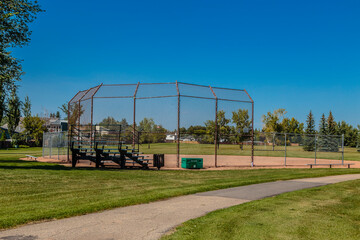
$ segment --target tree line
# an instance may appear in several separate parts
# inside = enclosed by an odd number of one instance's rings
[[[31,110],[31,103],[29,97],[26,97],[24,103],[17,101],[15,106],[11,106],[12,102],[9,102],[9,109],[12,109],[10,112],[11,116],[7,116],[3,119],[3,123],[8,123],[8,132],[12,140],[12,145],[17,145],[21,144],[35,146],[41,146],[44,132],[47,131],[45,124],[45,121],[36,115],[32,115]],[[24,130],[21,132],[15,132],[17,126],[19,126],[20,120],[20,115],[23,115],[22,125]],[[1,137],[0,141],[5,141],[6,139],[5,135],[5,131],[2,130]],[[15,108],[17,110],[12,110]]]
[[[251,130],[251,120],[247,109],[238,109],[237,111],[233,111],[230,119],[226,118],[224,110],[220,110],[217,115],[217,131],[216,130],[216,122],[213,120],[208,120],[202,125],[191,126],[187,128],[184,127],[180,128],[180,133],[182,137],[191,136],[195,138],[195,140],[201,143],[214,143],[216,132],[217,132],[219,141],[226,142],[243,142],[244,140],[249,138]],[[140,133],[139,138],[140,143],[148,143],[165,142],[166,137],[166,133],[171,133],[176,134],[176,130],[171,131],[166,129],[161,125],[156,123],[152,118],[144,118],[135,126],[136,130]],[[107,117],[101,121],[98,125],[103,126],[113,131],[114,125],[120,125],[125,132],[133,132],[133,127],[127,123],[126,118],[119,121],[116,120],[112,117]]]
[[[285,109],[278,109],[262,116],[262,120],[263,124],[262,132],[294,133],[298,134],[315,135],[319,135],[320,143],[323,138],[326,143],[332,136],[338,135],[339,136],[344,135],[344,145],[351,147],[357,147],[360,139],[359,140],[360,125],[354,127],[344,121],[340,121],[336,122],[332,112],[330,111],[327,117],[324,113],[323,113],[318,124],[318,129],[316,126],[315,118],[311,110],[307,116],[305,124],[300,122],[296,119],[294,117],[290,118],[286,117],[287,113]],[[308,139],[304,148],[305,150],[312,151],[314,147],[314,143],[313,143]],[[327,138],[322,137],[320,136],[328,136]]]

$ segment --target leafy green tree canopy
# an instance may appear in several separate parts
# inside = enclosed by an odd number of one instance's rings
[[[68,113],[69,115],[68,109],[68,105],[69,104],[65,103],[63,104],[59,107],[58,108],[64,113],[65,117],[64,119],[67,120],[68,118]],[[59,114],[60,116],[60,113]]]
[[[30,117],[31,115],[31,102],[29,97],[27,95],[25,98],[24,104],[22,106],[22,110],[24,118]]]
[[[278,109],[273,112],[274,113],[268,112],[267,114],[262,116],[262,121],[264,125],[263,127],[263,131],[266,132],[282,132],[283,130],[282,125],[280,122],[280,121],[285,115],[287,113],[285,109]]]
[[[23,73],[20,61],[11,55],[10,48],[21,47],[29,43],[30,41],[31,32],[28,25],[35,20],[36,14],[43,11],[40,7],[37,1],[27,0],[6,0],[4,1],[0,1],[0,121],[1,121],[6,109],[4,104],[9,91],[13,91],[15,87],[15,82],[20,80],[20,78]],[[12,95],[9,101],[14,101],[13,97]],[[9,124],[15,124],[13,121]],[[10,114],[15,114],[14,111]],[[8,111],[13,111],[12,109]]]
[[[41,119],[37,116],[29,116],[26,121],[23,122],[24,128],[25,128],[25,132],[24,133],[29,137],[34,140],[36,145],[39,146],[41,145],[43,138],[43,133],[47,130],[45,126],[45,121]]]
[[[27,0],[8,0],[0,2],[0,42],[2,47],[20,47],[28,44],[30,40],[31,32],[29,28],[29,24],[35,20],[38,13],[43,11],[37,1]]]

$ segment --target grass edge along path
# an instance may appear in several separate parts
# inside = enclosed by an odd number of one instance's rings
[[[171,235],[164,236],[161,240],[192,239],[293,239],[314,239],[318,240],[341,239],[360,239],[360,180],[355,180],[286,193],[271,197],[246,203],[232,207],[212,212],[202,217],[190,220],[177,227]]]
[[[360,169],[268,169],[246,170],[204,171],[158,171],[124,170],[73,169],[53,164],[17,160],[15,157],[0,158],[0,208],[0,229],[6,229],[31,222],[52,219],[58,219],[115,208],[161,200],[173,197],[207,191],[279,180],[287,180],[299,178],[314,177],[355,173],[360,173]]]

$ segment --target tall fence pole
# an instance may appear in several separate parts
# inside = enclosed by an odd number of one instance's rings
[[[273,139],[272,146],[274,152],[275,150],[275,137],[276,133],[273,133]]]
[[[46,134],[47,133],[43,132],[43,137],[42,150],[42,157],[44,157],[45,141],[45,138]]]
[[[136,97],[137,93],[140,83],[141,82],[138,82],[134,93],[133,100],[133,137],[132,141],[133,149],[135,149],[135,142],[136,134],[135,130],[136,126]],[[140,141],[140,139],[137,140]]]
[[[212,87],[210,85],[209,87],[210,89],[215,98],[215,134],[214,138],[215,148],[215,167],[217,167],[217,160],[218,144],[219,139],[218,138],[219,133],[218,124],[218,99]]]
[[[177,106],[177,136],[176,142],[177,140],[177,168],[181,167],[180,166],[180,93],[178,85],[178,83],[176,80],[176,86],[178,99]]]
[[[215,108],[215,167],[217,167],[217,156],[218,140],[218,100],[216,97]]]
[[[344,134],[342,134],[342,165],[344,165]]]
[[[57,157],[58,161],[60,159],[59,155],[60,157],[60,149],[59,142],[57,147],[58,149],[58,159]]]
[[[93,138],[93,102],[94,104],[93,97],[95,95],[92,95],[91,98],[91,117],[90,132],[90,147],[92,150],[93,144],[92,146],[93,140],[92,142]]]
[[[252,99],[252,126],[251,144],[252,145],[251,154],[251,167],[254,167],[254,152],[255,148],[254,147],[255,140],[254,125],[254,103]],[[248,96],[250,97],[249,94]]]
[[[317,158],[317,136],[315,133],[315,155],[314,164],[316,164]]]
[[[50,135],[50,150],[49,155],[51,159],[52,157],[52,134],[48,134]]]
[[[286,165],[287,155],[287,133],[285,133],[285,153],[284,164],[286,167],[287,163]]]
[[[251,167],[254,167],[254,149],[255,151],[254,146],[255,141],[254,124],[254,102],[253,100],[246,90],[245,88],[244,91],[247,95],[250,100],[251,100],[252,106],[252,116],[251,123],[252,127],[251,142]]]

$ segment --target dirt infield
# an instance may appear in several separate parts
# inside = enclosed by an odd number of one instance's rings
[[[314,164],[315,160],[311,158],[297,158],[287,157],[285,166],[285,157],[276,157],[254,156],[254,168],[310,168],[309,164]],[[251,156],[217,155],[217,169],[251,168]],[[215,169],[215,155],[180,155],[180,166],[182,158],[202,158],[204,169]],[[165,169],[177,169],[177,154],[165,154]],[[57,163],[66,166],[72,166],[64,160],[67,156],[62,156],[59,160],[47,158],[37,158],[37,161],[42,162]],[[316,164],[341,164],[342,160],[317,159]],[[80,160],[77,166],[80,167],[94,167],[95,164],[85,160]],[[360,161],[344,161],[345,164],[352,164],[350,168],[360,168]],[[334,165],[333,168],[347,168],[349,165]],[[329,165],[319,165],[317,166],[313,166],[313,168],[329,168]],[[113,163],[106,163],[107,166],[117,167],[117,165]],[[32,160],[30,159],[24,158],[23,160]],[[132,164],[127,165],[132,167]]]

